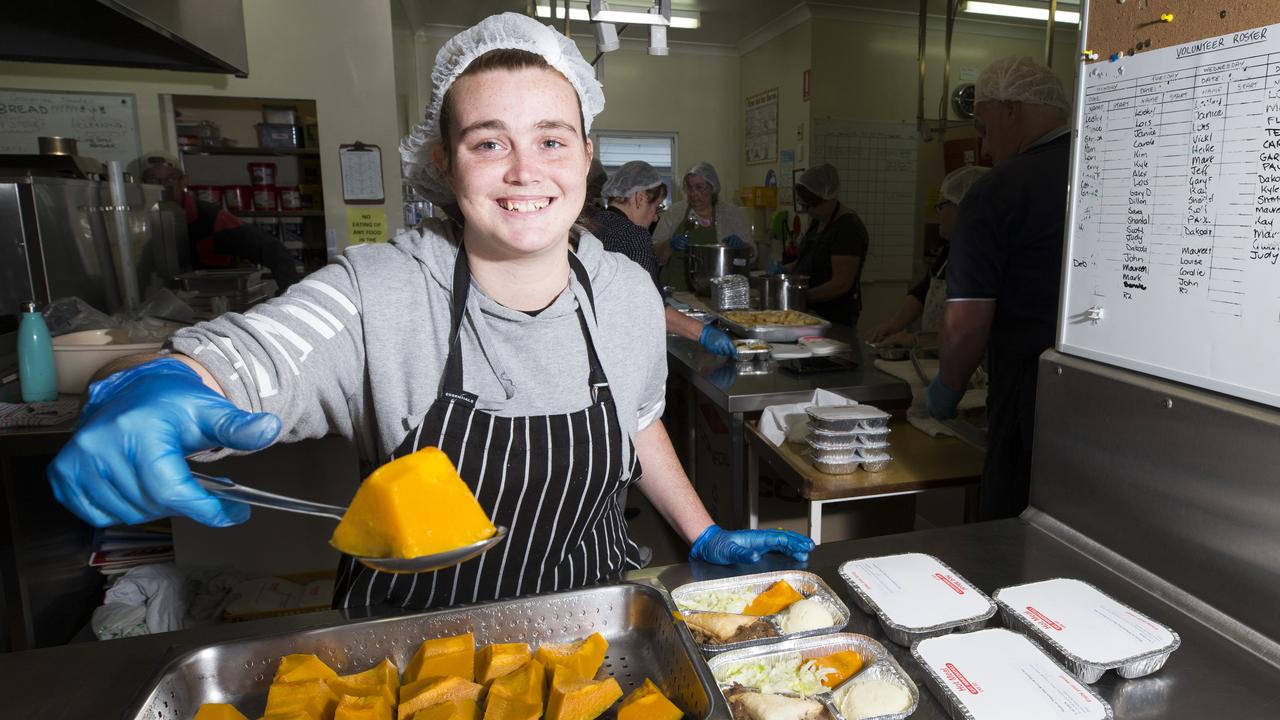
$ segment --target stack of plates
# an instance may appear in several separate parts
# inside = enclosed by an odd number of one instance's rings
[[[809,432],[807,439],[811,461],[820,471],[833,474],[851,473],[861,469],[871,472],[878,472],[886,468],[891,459],[889,452],[889,414],[870,405],[852,404],[839,406],[815,406],[808,408]]]
[[[737,275],[728,275],[710,279],[711,293],[711,303],[713,308],[720,311],[727,310],[745,309],[749,307],[749,285],[748,280],[745,276]]]

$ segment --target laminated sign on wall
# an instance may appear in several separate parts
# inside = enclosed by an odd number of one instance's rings
[[[746,161],[750,164],[772,162],[777,159],[778,143],[778,89],[774,88],[767,91],[750,96],[746,100],[746,143]]]

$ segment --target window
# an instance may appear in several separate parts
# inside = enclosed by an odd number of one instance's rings
[[[649,163],[657,170],[667,187],[667,203],[673,196],[673,168],[675,164],[676,136],[670,133],[615,132],[606,131],[593,132],[595,151],[606,171],[611,175],[622,165],[629,161],[640,160]]]

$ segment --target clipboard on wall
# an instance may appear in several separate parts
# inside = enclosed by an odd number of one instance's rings
[[[343,200],[348,204],[382,204],[385,200],[382,173],[381,151],[379,146],[357,141],[351,144],[343,144],[339,146],[339,156],[341,172]]]

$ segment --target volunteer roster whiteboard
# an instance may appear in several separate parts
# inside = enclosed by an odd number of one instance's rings
[[[1280,163],[1280,24],[1083,65],[1078,88],[1072,193],[1059,350],[1270,405],[1280,406]]]

